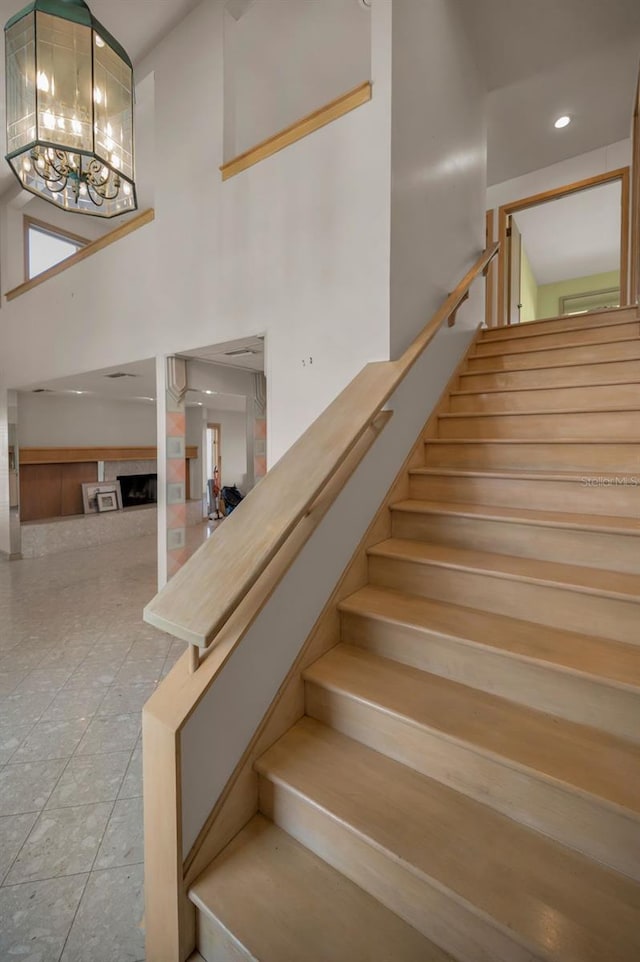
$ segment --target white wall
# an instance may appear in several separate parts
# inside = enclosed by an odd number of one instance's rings
[[[143,175],[155,177],[156,221],[4,307],[0,335],[0,384],[19,387],[45,380],[260,333],[268,340],[268,450],[273,463],[368,360],[386,358],[389,351],[389,30],[390,3],[375,3],[372,12],[372,71],[375,92],[373,101],[223,185],[215,170],[223,158],[222,75],[222,6],[206,0],[163,41],[138,71],[138,81],[153,70],[155,89],[155,142],[163,148],[156,169]],[[205,166],[188,164],[189,176],[178,175],[195,156],[205,158]],[[305,38],[309,49],[313,48],[314,36]],[[314,365],[302,367],[310,356]]]
[[[21,447],[109,446],[156,446],[156,405],[150,402],[118,401],[99,397],[18,392],[18,439]]]
[[[486,179],[486,99],[457,6],[448,0],[393,0],[391,259],[391,347],[394,357],[405,348],[454,287],[484,247],[484,214]]]
[[[507,203],[539,193],[629,165],[631,161],[631,140],[624,140],[577,156],[489,187],[487,191],[487,208],[496,208]]]
[[[371,56],[370,31],[371,12],[355,0],[262,0],[253,3],[238,21],[227,11],[224,18],[224,84],[225,160],[238,155],[370,78]]]

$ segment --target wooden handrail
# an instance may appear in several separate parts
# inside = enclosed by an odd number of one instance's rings
[[[215,537],[205,542],[185,565],[144,609],[144,620],[192,645],[204,648],[210,644],[303,518],[443,324],[458,307],[473,282],[496,255],[499,245],[495,244],[483,253],[403,355],[395,361],[369,363],[283,456],[217,531]]]
[[[87,244],[74,254],[22,284],[5,293],[6,300],[10,301],[46,282],[53,277],[65,271],[123,238],[154,220],[155,216],[155,210],[151,208],[142,212],[96,240]]]
[[[372,94],[372,84],[368,80],[302,118],[241,154],[221,165],[220,169],[223,182],[289,146],[371,100]]]

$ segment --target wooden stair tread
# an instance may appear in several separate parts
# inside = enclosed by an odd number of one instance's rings
[[[485,438],[481,437],[459,438],[425,438],[425,444],[432,445],[466,445],[470,444],[533,445],[567,446],[572,444],[583,445],[620,445],[627,447],[640,444],[640,424],[637,438],[589,437],[591,438],[576,437],[550,438],[546,437],[530,438]]]
[[[367,893],[268,820],[260,815],[254,817],[198,879],[188,894],[202,912],[212,916],[260,962],[357,962],[453,962],[451,957]]]
[[[340,610],[398,625],[436,631],[442,635],[532,661],[546,664],[632,689],[640,690],[640,652],[637,647],[613,640],[540,625],[506,616],[463,607],[371,585],[367,585],[341,602]]]
[[[513,933],[536,953],[534,957],[569,962],[630,962],[640,954],[640,930],[637,923],[640,906],[640,886],[525,827],[482,804],[412,770],[306,717],[285,735],[257,763],[258,772],[302,797],[415,873],[449,891],[480,914],[494,919],[503,930]]]
[[[408,499],[391,505],[391,510],[400,512],[454,516],[537,525],[595,531],[605,533],[622,534],[631,536],[640,535],[640,518],[626,518],[622,516],[610,516],[494,506],[471,503],[451,503]]]
[[[539,319],[501,327],[481,327],[481,337],[494,336],[498,333],[502,332],[506,338],[518,334],[522,329],[531,330],[536,330],[545,325],[553,326],[556,321],[569,321],[570,315],[557,315],[553,317]],[[602,319],[604,324],[608,319],[613,323],[620,323],[619,315],[635,312],[636,316],[639,316],[637,307],[625,305],[621,307],[610,308],[606,310],[586,312],[576,317],[576,323],[580,324],[580,329],[584,329],[584,320]]]
[[[640,747],[620,738],[545,713],[371,653],[359,647],[340,644],[304,672],[304,679],[332,691],[338,691],[379,707],[382,712],[403,718],[411,724],[441,733],[444,737],[463,742],[473,750],[488,754],[521,770],[528,770],[619,807],[638,817],[640,834],[640,779],[629,778],[629,773],[640,768]]]
[[[594,360],[561,360],[555,363],[548,361],[544,364],[535,363],[528,367],[513,369],[507,369],[503,367],[490,368],[481,370],[465,370],[460,373],[461,378],[484,376],[492,374],[511,374],[526,371],[544,370],[564,368],[589,367],[606,364],[628,364],[634,358],[602,358]],[[504,356],[496,354],[489,355],[470,355],[475,358]],[[550,349],[558,351],[563,349],[558,347]],[[532,351],[518,353],[536,353]]]
[[[502,578],[560,586],[571,590],[590,593],[640,603],[640,575],[571,565],[567,564],[458,548],[409,540],[391,538],[372,547],[367,551],[370,556],[437,565],[458,569],[475,571]]]
[[[499,351],[482,353],[479,354],[475,353],[469,355],[470,359],[481,358],[500,357],[517,355],[522,356],[530,353],[551,352],[565,351],[569,353],[579,348],[593,347],[600,348],[604,345],[633,343],[638,341],[638,335],[634,336],[629,336],[612,338],[604,342],[600,341],[592,341],[587,338],[583,341],[567,345],[553,345],[532,347],[522,351],[516,352],[508,350],[509,341],[505,340],[505,349]],[[585,328],[585,333],[589,332],[590,328]]]
[[[438,415],[439,419],[446,420],[456,420],[468,418],[488,418],[492,417],[499,418],[509,417],[558,416],[579,414],[590,415],[600,413],[608,414],[625,413],[640,413],[640,396],[638,402],[638,407],[630,407],[630,405],[605,407],[599,406],[591,408],[582,407],[576,408],[536,409],[523,410],[450,412],[443,413]]]
[[[543,481],[562,481],[584,483],[585,473],[575,471],[543,470],[537,471],[530,468],[522,469],[501,468],[497,469],[484,469],[480,468],[470,469],[442,466],[417,466],[409,469],[409,475],[426,476],[440,476],[494,478]],[[623,472],[615,471],[615,477],[628,482],[629,486],[639,487],[636,475]],[[434,439],[429,439],[427,443],[433,443]],[[451,443],[447,439],[446,443]]]
[[[547,335],[586,332],[614,326],[629,325],[638,325],[639,317],[632,317],[627,319],[614,316],[612,318],[604,319],[599,323],[587,325],[581,325],[577,319],[575,325],[554,329],[553,324],[545,329],[529,326],[537,322],[528,322],[524,325],[516,325],[511,329],[510,334],[501,336],[490,333],[490,329],[483,330],[479,343],[500,343],[525,340],[529,338]]]
[[[538,391],[543,392],[581,389],[586,390],[603,387],[614,387],[626,385],[636,385],[640,388],[640,381],[628,378],[616,381],[610,381],[590,382],[582,386],[572,383],[553,385],[553,387],[542,385],[537,385],[525,387],[502,387],[480,388],[464,390],[453,390],[449,392],[449,397],[472,397],[485,395],[515,393],[525,393]],[[468,376],[470,372],[463,372],[461,376]],[[600,410],[614,410],[614,408],[603,408]],[[482,372],[483,375],[491,372]],[[472,376],[476,375],[472,371]]]

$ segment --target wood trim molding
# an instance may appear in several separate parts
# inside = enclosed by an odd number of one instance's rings
[[[71,463],[97,461],[153,460],[157,458],[157,447],[71,447],[49,448],[19,448],[19,465],[32,464]],[[185,450],[185,456],[186,460],[198,458],[198,446],[188,446]]]
[[[630,247],[630,169],[626,168],[621,178],[621,231],[620,254],[620,308],[631,303],[629,295],[629,269]]]
[[[498,265],[498,326],[506,326],[508,322],[506,315],[507,295],[508,260],[509,248],[507,234],[509,218],[519,211],[543,204],[595,187],[618,180],[621,180],[621,220],[620,267],[621,307],[628,302],[629,229],[629,193],[630,171],[629,167],[623,167],[513,201],[499,207],[499,241],[500,247]]]
[[[485,291],[485,323],[487,327],[491,327],[495,326],[494,309],[495,263],[494,258],[485,269],[486,286]],[[485,247],[490,248],[495,242],[495,210],[492,208],[486,211],[486,242]]]
[[[372,83],[367,81],[306,116],[245,152],[223,164],[220,168],[223,182],[298,141],[372,99]]]
[[[78,252],[28,281],[14,288],[5,294],[6,299],[10,301],[26,293],[111,245],[154,220],[155,214],[154,209],[148,209],[95,241],[89,243]]]
[[[629,304],[640,304],[640,73],[637,86],[633,119],[632,151],[631,220],[630,285],[630,291]]]

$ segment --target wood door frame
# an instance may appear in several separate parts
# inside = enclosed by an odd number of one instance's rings
[[[509,217],[519,211],[551,202],[576,193],[619,180],[621,184],[621,226],[620,249],[620,295],[621,307],[629,304],[629,246],[630,224],[630,168],[627,166],[579,181],[510,202],[499,207],[498,216],[498,233],[500,244],[498,259],[498,308],[497,327],[508,326],[507,306],[508,302],[508,261],[509,249],[507,231]]]
[[[518,286],[517,311],[517,324],[521,323],[521,314],[522,304],[521,300],[522,292],[521,273],[522,275],[522,234],[518,225],[513,216],[514,215],[510,215],[507,221],[507,226],[509,241],[509,255],[507,273],[507,282],[509,295],[506,307],[508,325],[512,325],[513,306],[512,301],[516,301],[512,294],[514,259],[514,253],[512,243],[514,224],[519,238],[519,249],[517,261],[517,278]]]
[[[217,422],[207,422],[206,427],[209,430],[217,429],[218,435],[218,450],[217,457],[218,477],[219,483],[222,476],[222,454],[221,450],[222,444],[221,438],[222,434],[221,427],[221,423]],[[213,465],[214,468],[217,465]]]
[[[632,187],[631,210],[631,227],[630,304],[640,304],[640,72],[637,85],[633,118],[632,149]]]
[[[487,327],[494,327],[494,298],[495,276],[495,257],[488,266],[486,274],[485,297],[485,323]],[[495,212],[493,208],[489,208],[486,212],[486,235],[485,248],[488,249],[495,243]]]

